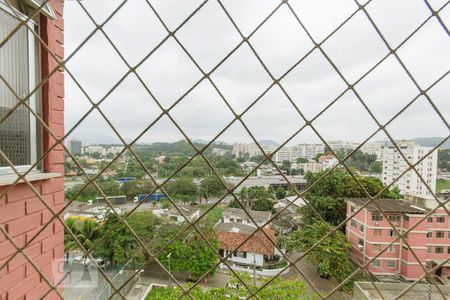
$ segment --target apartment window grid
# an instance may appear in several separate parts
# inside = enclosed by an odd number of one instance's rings
[[[221,1],[217,1],[231,23],[236,30],[241,36],[242,40],[239,45],[246,43],[251,47],[251,41],[249,38],[258,31],[261,25],[272,17],[273,13],[282,7],[286,6],[315,45],[313,50],[318,49],[339,74],[346,85],[348,90],[353,90],[353,85],[346,80],[335,63],[330,59],[322,45],[327,40],[337,32],[338,32],[343,25],[354,17],[358,13],[364,14],[379,36],[387,48],[389,53],[379,62],[372,68],[367,71],[357,82],[377,68],[379,64],[391,55],[400,63],[404,71],[421,91],[417,96],[411,99],[410,103],[401,109],[398,114],[385,124],[380,124],[375,118],[368,107],[364,104],[364,100],[358,94],[358,99],[376,122],[380,126],[372,136],[377,132],[382,132],[388,137],[405,161],[408,166],[406,170],[390,184],[385,188],[390,188],[403,175],[410,170],[416,172],[421,182],[427,183],[415,168],[418,165],[424,160],[423,158],[414,164],[408,162],[390,134],[385,126],[394,120],[412,103],[420,96],[424,96],[445,123],[449,127],[439,110],[427,92],[436,84],[446,77],[449,72],[449,70],[427,88],[423,89],[418,86],[414,78],[397,54],[398,49],[408,40],[413,36],[431,19],[435,19],[440,23],[440,28],[449,34],[449,30],[442,21],[439,14],[448,4],[448,2],[438,9],[434,8],[425,1],[430,13],[429,17],[410,33],[406,39],[401,44],[395,48],[391,47],[386,40],[375,22],[366,8],[372,1],[370,0],[362,4],[356,1],[357,9],[345,20],[340,24],[324,39],[320,41],[314,40],[302,22],[302,16],[293,9],[288,0],[284,0],[279,2],[260,24],[255,29],[249,36],[243,36],[238,26],[234,21],[231,15]],[[34,92],[45,84],[49,77],[51,77],[58,68],[64,68],[65,72],[75,81],[76,80],[65,65],[65,61],[58,59],[48,48],[43,41],[36,36],[39,40],[41,47],[46,49],[58,63],[56,67],[50,72],[48,77],[40,79],[35,88],[24,97],[15,93],[14,96],[30,113],[37,121],[46,133],[56,140],[56,143],[40,155],[32,165],[25,171],[20,170],[1,148],[0,153],[0,158],[6,161],[6,165],[12,169],[17,175],[17,179],[12,183],[11,188],[16,185],[19,181],[23,180],[28,186],[32,187],[31,183],[27,181],[25,175],[31,172],[43,159],[47,157],[49,152],[57,146],[63,147],[65,151],[82,170],[87,180],[86,186],[89,184],[93,184],[105,201],[109,207],[113,208],[112,204],[105,194],[94,181],[125,151],[129,151],[138,161],[141,166],[146,172],[156,186],[155,190],[160,189],[168,198],[172,204],[185,218],[188,224],[188,228],[194,228],[204,240],[206,239],[196,225],[207,213],[221,202],[226,196],[231,195],[234,199],[240,203],[240,200],[234,196],[233,192],[234,188],[230,188],[226,187],[227,193],[214,205],[193,222],[186,218],[184,213],[167,193],[164,191],[163,184],[156,182],[148,170],[131,147],[144,132],[132,142],[126,143],[116,128],[110,123],[108,123],[121,140],[127,146],[93,178],[89,177],[81,166],[76,157],[73,156],[64,144],[64,139],[58,139],[52,131],[46,125],[44,121],[34,108],[26,103],[32,96]],[[379,207],[376,200],[380,196],[382,192],[374,196],[369,194],[359,182],[355,176],[345,163],[352,154],[361,147],[361,145],[352,151],[344,158],[338,158],[340,163],[327,171],[324,176],[318,179],[312,186],[320,184],[321,180],[336,168],[341,167],[345,168],[357,183],[361,189],[365,191],[368,201],[365,205],[347,217],[347,219],[337,226],[333,227],[329,226],[329,232],[316,243],[315,247],[330,235],[339,230],[355,215],[370,203],[373,203],[380,209],[379,214],[375,221],[380,221],[384,219],[394,228],[392,223],[387,216]],[[172,38],[175,42],[179,44],[189,57],[192,62],[204,75],[203,80],[214,83],[210,76],[213,71],[231,56],[237,47],[225,56],[222,60],[218,61],[217,66],[211,70],[202,70],[193,57],[177,38],[177,32],[195,15],[199,12],[207,1],[206,0],[190,13],[177,29],[171,32],[167,28],[167,35],[156,48],[155,50],[163,44],[166,39]],[[369,272],[367,268],[369,264],[379,267],[381,264],[378,258],[392,244],[401,240],[404,244],[403,248],[410,249],[407,241],[399,231],[394,240],[385,248],[372,258],[362,265],[358,271],[363,270]],[[208,164],[212,170],[215,176],[220,177],[214,167],[208,161],[203,152],[194,145],[186,134],[182,131],[182,127],[174,120],[170,116],[170,110],[181,100],[181,98],[169,109],[164,111],[161,115],[167,115],[185,137],[197,151],[196,156],[202,157]],[[49,222],[55,219],[61,223],[79,245],[83,251],[85,256],[90,258],[95,262],[92,255],[96,245],[87,249],[80,244],[77,238],[64,223],[60,216],[60,212],[53,211],[49,208],[50,212],[54,216]],[[306,126],[299,128],[298,133],[307,127],[314,130],[325,145],[330,149],[332,149],[328,144],[319,131],[315,127],[314,120],[328,109],[328,106],[317,114],[316,118],[309,120],[305,118],[300,109],[298,111],[302,118],[306,121]],[[259,142],[255,140],[255,144],[259,147],[266,158],[280,173],[293,189],[299,198],[311,188],[310,187],[300,193],[289,180],[281,171],[277,164],[272,161],[272,156],[267,154]],[[23,248],[18,247],[14,240],[7,232],[3,226],[0,226],[1,231],[7,240],[11,242],[17,250],[15,254],[9,258],[0,266],[0,270],[4,268],[17,255],[23,252]],[[209,272],[205,274],[196,282],[189,287],[183,286],[164,268],[173,281],[179,286],[183,292],[180,298],[184,297],[191,298],[190,292],[202,280],[207,276]],[[319,293],[306,276],[304,279],[319,296],[324,299],[329,298],[349,280],[359,272],[355,272],[326,295]],[[279,78],[275,78],[256,51],[252,52],[258,59],[273,80],[272,85],[277,85],[283,87],[281,80],[294,68],[289,69],[284,75]],[[101,274],[110,285],[114,292],[110,297],[118,296],[125,299],[122,290],[128,281],[119,286],[114,285],[100,268]],[[13,37],[15,33],[28,24],[22,22],[13,28],[10,32],[3,36],[0,42],[0,47],[4,47],[7,42]],[[254,290],[249,288],[245,283],[241,281],[248,290],[248,298],[258,298],[259,291],[269,285],[275,278],[281,274],[281,272],[263,285]],[[133,210],[123,216],[118,215],[120,222],[124,224],[129,231],[131,235],[139,241],[141,240],[131,229],[125,219],[138,208],[143,202],[136,204]],[[102,26],[108,22],[121,8],[125,1],[113,11],[103,24],[96,24],[95,28],[92,33],[99,32],[107,37],[107,34],[103,31]],[[240,115],[234,113],[235,117],[233,121],[226,126],[221,132],[225,131],[235,122],[242,124],[250,136],[254,139],[253,135],[247,128]],[[0,117],[0,124],[4,123],[14,113],[18,111],[21,106],[17,105],[11,108],[9,113]],[[415,286],[421,280],[417,280],[411,284],[394,298],[399,299]],[[44,0],[36,11],[32,15],[29,19],[31,19],[44,9],[49,0]],[[291,267],[295,268],[302,275],[304,274],[295,265],[301,258],[294,260],[285,257]],[[54,291],[61,296],[56,287],[61,283],[63,279],[51,286],[50,282],[46,281],[50,288],[49,292]],[[164,23],[164,18],[162,18],[149,1],[146,1],[152,12],[158,16],[160,22]],[[425,270],[425,276],[429,276],[432,272],[443,265],[445,261],[429,270]],[[234,251],[229,251],[228,255],[222,259],[217,253],[218,259],[221,263],[227,264],[226,259],[230,257]],[[439,208],[445,208],[444,206],[449,200],[430,211],[424,218],[428,217]],[[84,121],[82,117],[72,128],[68,129],[66,136]],[[265,233],[261,228],[264,226],[258,226],[246,209],[244,209],[248,216],[255,224],[260,232]],[[122,58],[129,68],[129,72],[134,73],[136,67],[132,67],[124,58]],[[90,100],[92,105],[93,110],[101,111],[101,107]],[[36,189],[32,189],[42,202],[46,203],[42,196]],[[296,135],[293,135],[279,146],[278,151]],[[179,172],[193,157],[166,180],[169,180]],[[205,148],[212,144],[220,135],[220,133],[205,145]],[[151,253],[147,250],[152,260],[157,260],[157,253]],[[76,1],[89,16],[89,12],[83,5],[82,1]],[[343,95],[338,95],[333,101],[330,107],[334,105]],[[304,57],[300,58],[294,66],[302,63],[303,59],[311,53],[307,53]],[[256,233],[253,233],[235,249],[239,248]],[[277,217],[282,211],[275,214],[271,218],[265,225]],[[442,145],[448,137],[435,146],[432,151]],[[443,253],[443,248],[435,247],[436,253]],[[0,78],[2,82],[7,84],[7,79],[1,74]],[[221,96],[222,99],[231,110],[229,103],[225,97]],[[77,53],[84,45],[84,41],[75,50]],[[114,84],[108,92],[108,93],[115,89],[118,84]],[[250,108],[262,97],[258,97],[249,107]],[[37,269],[41,276],[46,278],[42,270]],[[119,52],[112,41],[108,40],[117,52]],[[33,265],[35,264],[26,254],[25,257]],[[377,286],[373,284],[377,292],[383,297]],[[284,92],[292,104],[297,108],[290,97]],[[403,235],[414,229],[417,225],[407,230]],[[145,59],[151,56],[154,51],[150,51]],[[313,209],[319,219],[324,219]],[[75,200],[71,198],[66,207]],[[110,232],[107,232],[103,238],[107,238]],[[87,94],[81,85],[80,88],[87,96]],[[6,191],[0,195],[0,199],[5,195]],[[363,143],[367,142],[371,137],[370,135]],[[429,187],[430,194],[436,198]],[[433,282],[439,292],[440,290],[433,280]],[[159,103],[158,99],[153,98],[156,103]],[[35,235],[37,236],[44,229],[42,229]],[[287,205],[283,210],[287,209],[291,205]],[[107,100],[106,96],[100,102]],[[113,209],[111,210],[115,213],[118,213]],[[198,83],[191,88],[196,87]],[[441,291],[442,297],[445,297]],[[86,39],[90,39],[89,35]],[[411,253],[415,252],[411,249]],[[137,272],[135,276],[139,276]],[[85,114],[88,115],[91,111]],[[103,115],[106,120],[108,119]],[[241,183],[246,179],[244,178]]]

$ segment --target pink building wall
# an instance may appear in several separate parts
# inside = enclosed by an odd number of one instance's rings
[[[400,215],[400,221],[393,221],[397,229],[405,231],[417,224],[419,224],[407,235],[407,241],[409,245],[413,250],[418,259],[417,260],[401,239],[395,242],[392,247],[383,252],[378,258],[380,266],[376,266],[372,263],[366,269],[376,275],[391,275],[398,274],[409,280],[413,280],[421,277],[424,273],[423,269],[418,262],[418,260],[428,269],[449,258],[450,252],[450,235],[449,218],[444,210],[438,210],[432,215],[433,220],[429,223],[427,219],[422,220],[426,213],[420,214],[400,213],[386,214],[389,215]],[[381,221],[372,221],[372,212],[366,208],[359,212],[347,223],[346,230],[347,240],[352,244],[352,254],[355,260],[362,264],[377,255],[381,251],[377,251],[376,247],[380,247],[382,252],[395,238],[390,236],[390,231],[393,229],[385,218]],[[349,217],[359,206],[349,200],[347,203],[347,217]],[[448,266],[444,266],[441,270],[443,275],[450,274],[450,270]],[[437,216],[444,217],[444,223],[437,223]],[[436,238],[436,232],[444,232],[443,238]],[[442,253],[436,253],[436,247],[442,247]],[[432,238],[427,237],[427,232],[431,232]],[[362,225],[365,231],[359,230]],[[377,236],[380,232],[381,229],[381,236]],[[388,261],[392,262],[388,266]],[[361,246],[358,244],[362,242]]]
[[[54,220],[34,239],[35,234],[47,224],[52,216],[33,191],[23,182],[13,187],[5,196],[0,199],[0,226],[3,226],[19,247],[25,247],[24,251],[33,261],[51,283],[56,284],[61,280],[63,273],[61,262],[64,255],[64,232],[62,224],[58,221]],[[17,299],[40,299],[50,288],[33,267],[29,261],[21,254],[16,255],[8,264],[1,268],[5,263],[16,251],[14,247],[0,231],[0,299],[10,300]],[[64,133],[64,78],[63,71],[59,69],[49,80],[42,90],[42,115],[44,120],[57,137],[62,137]],[[32,182],[33,185],[42,196],[48,205],[56,212],[64,208],[64,189],[63,170],[64,157],[62,147],[58,146],[44,161],[44,171],[50,173],[61,173],[60,177]],[[59,58],[63,58],[64,50],[63,45],[64,31],[63,12],[63,0],[52,0],[51,4],[55,11],[57,18],[52,21],[41,15],[40,19],[41,37],[48,46]],[[45,78],[49,71],[54,69],[57,64],[45,49],[41,49],[41,62],[42,78]],[[54,142],[44,131],[43,142],[44,151]],[[53,290],[44,299],[59,299],[58,295]],[[8,187],[3,185],[0,189],[0,193],[4,192]],[[62,293],[62,284],[57,288]]]

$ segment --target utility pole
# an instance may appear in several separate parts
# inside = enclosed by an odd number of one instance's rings
[[[253,283],[255,287],[256,285],[256,263],[255,252],[255,248],[253,248]]]
[[[170,257],[171,259],[172,252],[167,255],[169,266],[169,279],[168,286],[170,289],[171,281],[171,270]]]

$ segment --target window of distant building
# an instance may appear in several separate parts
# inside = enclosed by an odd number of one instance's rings
[[[447,252],[449,255],[450,253],[450,247],[448,247]]]
[[[380,260],[376,259],[372,261],[372,266],[375,267],[379,268],[381,265],[381,264]]]
[[[234,257],[245,258],[247,258],[247,252],[237,251],[236,250],[233,254]]]
[[[441,246],[436,246],[435,249],[435,253],[438,254],[443,254],[443,247]]]
[[[355,228],[357,228],[357,222],[355,220],[351,220],[351,226]]]
[[[373,251],[376,252],[380,252],[381,250],[381,245],[379,244],[374,244],[373,247]]]
[[[363,246],[364,244],[364,240],[361,238],[358,239],[358,244],[359,246]]]
[[[392,237],[396,237],[396,233],[395,230],[391,229],[390,231],[389,229],[389,236]]]
[[[426,261],[426,268],[432,268],[432,262],[430,261]]]
[[[390,245],[388,249],[388,252],[392,253],[395,252],[395,245]]]
[[[432,238],[432,232],[427,232],[427,238]]]
[[[403,250],[408,251],[409,251],[408,247],[403,245],[402,248]]]
[[[390,268],[396,268],[397,264],[396,265],[396,261],[392,260],[388,260],[387,263],[387,267]]]
[[[431,246],[427,246],[426,249],[426,253],[431,253]]]
[[[374,236],[377,237],[381,237],[382,235],[382,230],[380,229],[374,229]]]
[[[364,225],[360,224],[359,227],[359,231],[364,232]]]
[[[372,213],[372,221],[381,221],[383,220],[383,216],[381,214],[377,213]]]
[[[436,218],[436,222],[439,223],[445,223],[445,217],[441,216],[437,217]]]
[[[427,221],[428,223],[432,223],[433,221],[433,217],[428,217]]]
[[[390,215],[389,218],[390,221],[393,222],[399,222],[401,218],[401,216],[399,215]]]
[[[445,234],[443,231],[437,231],[436,234],[436,238],[444,238]]]

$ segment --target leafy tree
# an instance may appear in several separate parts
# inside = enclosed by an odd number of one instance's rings
[[[440,149],[438,153],[438,168],[444,171],[450,172],[450,149]]]
[[[275,191],[275,195],[277,199],[281,199],[285,198],[287,193],[285,189],[281,187],[277,187],[277,189]]]
[[[289,176],[291,172],[291,162],[287,160],[285,160],[284,162],[283,160],[281,167],[280,166],[281,170],[287,171],[286,172]]]
[[[381,162],[377,161],[375,161],[371,163],[369,167],[369,172],[371,173],[378,174],[382,173],[382,166]]]
[[[206,199],[210,196],[220,196],[224,193],[226,188],[225,187],[221,180],[215,176],[211,176],[204,178],[201,182],[201,189]]]
[[[259,163],[264,160],[265,160],[265,156],[263,155],[256,155],[251,157],[250,156],[250,161],[257,163]]]
[[[297,163],[308,163],[309,160],[305,158],[301,157],[298,157],[297,159]]]
[[[102,154],[98,152],[95,152],[90,155],[90,156],[95,159],[98,159],[102,157]]]
[[[263,299],[304,300],[313,300],[318,299],[317,296],[311,296],[307,286],[305,282],[297,280],[281,280],[280,278],[276,278],[258,293],[258,298]],[[199,285],[195,286],[189,293],[193,299],[204,300],[209,300],[213,299],[220,300],[235,300],[244,299],[250,296],[249,292],[245,286],[236,278],[232,278],[228,286],[219,288],[202,289]],[[174,300],[179,298],[183,292],[180,287],[175,287],[173,288],[165,288],[153,289],[146,298],[146,300]],[[245,284],[250,290],[255,291],[257,287],[247,273],[239,273],[238,275]],[[270,279],[268,278],[263,280],[262,284],[264,284]]]
[[[81,224],[77,224],[75,220],[70,218],[65,221],[65,223],[72,232],[82,246],[87,250],[92,248],[96,239],[99,237],[99,232],[96,221],[90,220],[84,220]],[[70,251],[83,250],[80,246],[75,240],[68,230],[65,227],[64,242],[64,248],[67,254],[67,258]]]
[[[129,199],[133,199],[134,197],[139,195],[142,194],[148,194],[152,192],[155,188],[155,187],[152,181],[148,179],[136,179],[138,180],[128,181],[122,184],[121,189],[122,193]]]
[[[127,158],[127,162],[125,165],[125,169],[120,171],[118,175],[120,176],[118,177],[134,177],[139,179],[143,178],[146,174],[145,171],[139,163],[137,159],[134,157],[129,157]]]
[[[362,198],[367,196],[362,188],[358,184],[347,172],[341,169],[334,170],[324,178],[320,179],[320,181],[305,194],[305,198],[309,201],[312,207],[329,223],[333,225],[337,225],[346,219],[346,209],[345,198]],[[355,177],[368,193],[373,196],[377,195],[384,187],[381,181],[377,178],[369,176],[357,176]],[[306,223],[310,224],[319,219],[309,205],[299,208],[303,216],[302,221]],[[307,173],[306,177],[307,181],[307,186],[314,184],[326,171],[315,173]],[[381,195],[381,198],[400,199],[401,195],[398,193],[398,189],[384,191]]]
[[[96,188],[94,184],[90,183],[85,187],[87,181],[76,185],[65,192],[65,198],[72,200],[76,195],[76,200],[80,202],[84,202],[95,199],[96,197],[100,197],[101,195],[100,191]],[[119,186],[116,182],[112,181],[107,181],[100,177],[96,182],[99,188],[104,192],[106,196],[117,196],[122,194],[120,190]]]
[[[252,207],[252,210],[257,211],[272,211],[274,210],[272,201],[268,199],[257,199],[254,203]]]
[[[176,178],[176,179],[167,183],[165,189],[170,196],[175,198],[186,202],[189,201],[194,201],[197,194],[198,189],[197,187],[190,178]]]
[[[130,259],[135,267],[141,267],[148,257],[146,252],[137,240],[133,236],[124,224],[120,224],[117,215],[109,211],[106,214],[105,220],[100,228],[100,235],[102,236],[111,230],[109,237],[101,242],[97,247],[94,254],[107,260],[113,265],[125,265]],[[155,238],[157,229],[161,226],[162,220],[155,216],[150,212],[147,211],[143,212],[136,212],[129,216],[126,221],[136,234],[150,250],[154,250],[152,246]]]
[[[346,240],[345,236],[342,232],[338,231],[330,235],[318,244],[314,244],[329,232],[329,229],[325,223],[319,221],[302,227],[301,229],[294,232],[291,237],[293,247],[300,251],[309,251],[306,258],[318,267],[318,272],[320,277],[327,278],[331,276],[336,278],[339,282],[346,278],[353,272],[354,268],[348,257],[351,246]]]

